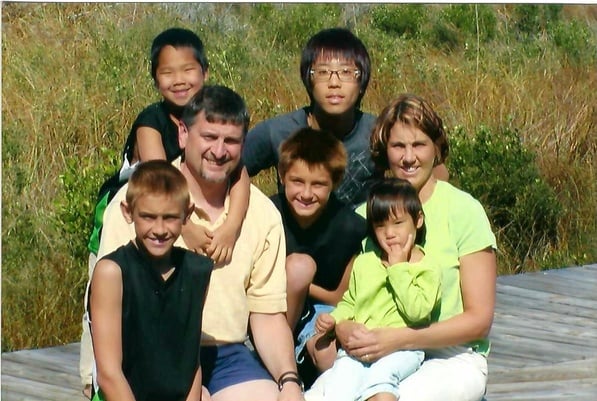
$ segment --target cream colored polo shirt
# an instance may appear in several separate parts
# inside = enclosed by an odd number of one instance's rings
[[[204,309],[203,322],[202,345],[243,342],[247,336],[249,313],[277,313],[286,311],[285,239],[280,214],[269,198],[256,187],[251,185],[248,209],[229,264],[215,267],[212,274]],[[105,209],[98,259],[135,238],[134,226],[126,222],[120,210],[120,203],[125,197],[128,185],[124,185],[115,196]],[[213,223],[209,222],[200,208],[190,217],[192,222],[213,229],[220,225],[227,215],[229,201],[228,196],[225,203],[225,212]],[[174,245],[188,248],[180,236]],[[180,158],[171,163],[180,169]]]

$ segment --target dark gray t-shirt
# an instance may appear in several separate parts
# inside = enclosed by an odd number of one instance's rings
[[[375,117],[371,114],[357,111],[355,126],[351,132],[341,140],[344,145],[348,155],[348,160],[344,178],[342,182],[335,192],[338,199],[354,208],[365,201],[372,179],[375,175],[374,163],[371,158],[369,147],[370,135],[375,122]],[[248,132],[243,149],[242,159],[251,177],[263,170],[273,167],[277,167],[279,159],[279,147],[284,140],[300,129],[308,127],[307,118],[309,107],[305,107],[295,111],[266,120],[258,124]],[[278,177],[278,186],[281,186]]]

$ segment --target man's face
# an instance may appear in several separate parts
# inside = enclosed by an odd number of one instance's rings
[[[302,160],[297,160],[292,165],[281,179],[284,186],[286,200],[298,224],[302,227],[307,227],[314,223],[324,210],[328,202],[333,186],[331,176],[328,170],[321,165],[309,166]]]
[[[187,127],[181,123],[179,129],[179,145],[184,151],[186,165],[189,171],[196,179],[200,179],[210,183],[223,183],[227,181],[230,175],[236,168],[240,161],[241,151],[244,135],[242,126],[218,122],[210,122],[205,118],[205,114],[202,110],[197,117],[193,126]]]
[[[311,77],[313,99],[317,106],[326,113],[330,115],[341,115],[353,111],[359,98],[360,90],[360,76],[354,61],[350,60],[327,57],[324,55],[318,57],[311,67],[312,72]]]

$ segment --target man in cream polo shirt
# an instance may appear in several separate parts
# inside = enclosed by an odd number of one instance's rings
[[[249,206],[229,264],[214,266],[203,314],[203,328],[201,344],[201,366],[203,373],[203,383],[213,401],[247,401],[304,400],[294,358],[293,338],[285,317],[286,307],[285,244],[281,215],[268,198],[251,184]],[[186,106],[179,126],[179,142],[184,156],[172,162],[186,177],[195,211],[190,221],[213,230],[226,219],[229,202],[229,180],[239,163],[249,118],[245,103],[237,93],[223,86],[205,86]],[[127,224],[119,208],[127,188],[126,184],[106,208],[98,259],[135,238],[134,227]],[[257,356],[245,346],[249,324]],[[174,245],[186,247],[181,236]]]

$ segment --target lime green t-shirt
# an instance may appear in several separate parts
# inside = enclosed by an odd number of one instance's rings
[[[481,204],[469,194],[446,182],[438,180],[432,195],[423,205],[423,209],[425,217],[426,237],[423,246],[427,255],[432,258],[441,270],[441,310],[436,321],[443,321],[463,312],[462,294],[460,285],[459,258],[466,255],[483,250],[489,247],[496,249],[496,239],[491,229],[490,223]],[[483,338],[468,344],[476,351],[485,355],[489,354],[490,343],[488,338]],[[369,238],[365,240],[364,251],[374,249],[373,241]],[[361,205],[356,211],[362,215],[366,216],[366,205]]]
[[[348,287],[341,300],[331,314],[337,322],[344,320],[350,320],[365,324],[370,329],[381,327],[392,327],[419,326],[429,324],[432,320],[432,312],[439,306],[440,298],[440,275],[438,269],[430,265],[428,258],[423,257],[421,261],[413,263],[405,262],[395,264],[387,267],[383,265],[378,251],[368,251],[357,256],[354,262]]]

